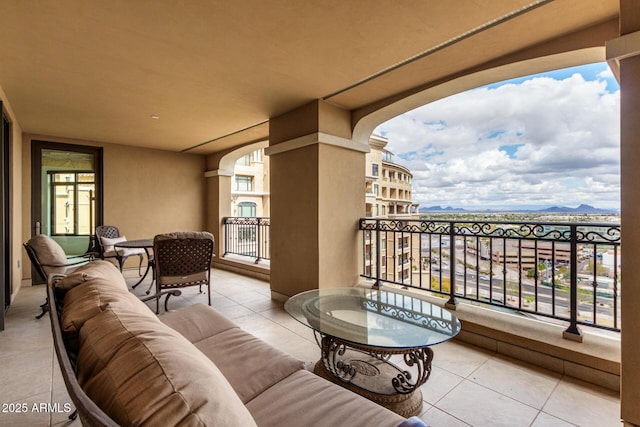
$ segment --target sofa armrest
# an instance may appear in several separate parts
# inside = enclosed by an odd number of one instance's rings
[[[51,326],[55,351],[66,388],[71,399],[84,426],[92,426],[118,427],[118,424],[114,421],[95,404],[86,394],[79,384],[75,374],[75,368],[70,358],[62,336],[62,332],[60,324],[60,315],[58,308],[61,306],[54,291],[54,281],[61,279],[65,275],[51,275],[48,281],[47,288],[47,293],[50,303],[50,313]]]

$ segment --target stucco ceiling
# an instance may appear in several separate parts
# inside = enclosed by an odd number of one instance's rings
[[[558,0],[535,2],[531,0],[422,0],[224,1],[112,0],[108,1],[34,0],[0,1],[0,84],[24,132],[44,135],[172,150],[210,153],[266,136],[268,119],[320,98],[353,111],[403,92],[413,90],[477,66],[617,17],[618,0]]]

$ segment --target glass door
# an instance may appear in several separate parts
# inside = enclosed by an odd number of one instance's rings
[[[32,214],[33,234],[47,234],[59,243],[68,256],[81,256],[93,247],[95,227],[102,222],[102,193],[101,189],[102,148],[37,141],[32,141]],[[40,283],[42,279],[34,279],[34,283]]]

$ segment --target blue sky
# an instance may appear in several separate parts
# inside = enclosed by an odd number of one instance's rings
[[[562,205],[575,207],[583,203],[602,208],[620,209],[619,122],[619,87],[606,63],[597,63],[499,82],[449,97],[418,108],[382,124],[374,131],[389,138],[387,148],[395,154],[395,160],[407,166],[413,173],[414,200],[424,207],[434,205],[484,209],[536,208]]]

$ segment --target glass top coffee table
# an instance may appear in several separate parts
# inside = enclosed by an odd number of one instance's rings
[[[430,346],[449,340],[460,331],[460,322],[452,313],[445,309],[411,295],[400,293],[389,288],[333,288],[308,291],[292,296],[285,304],[285,310],[294,318],[314,330],[322,356],[313,369],[316,374],[366,397],[406,417],[419,414],[422,407],[422,394],[419,387],[429,378],[433,356]]]

